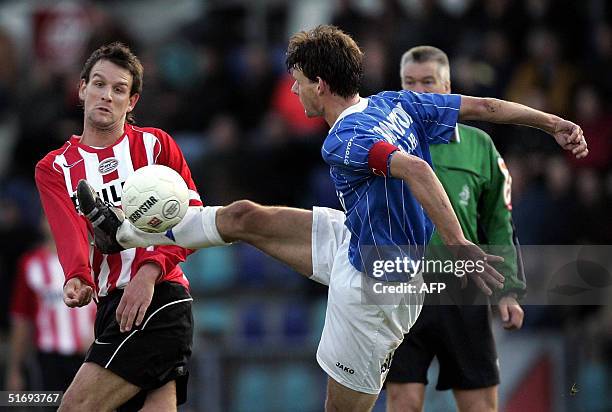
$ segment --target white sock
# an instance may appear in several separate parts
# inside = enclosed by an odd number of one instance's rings
[[[217,211],[221,206],[213,207],[189,207],[185,216],[180,223],[165,233],[151,233],[145,232],[135,227],[126,218],[119,228],[116,237],[121,246],[128,248],[153,246],[162,245],[176,245],[192,249],[198,249],[213,246],[228,245],[221,237],[217,229],[215,220]]]

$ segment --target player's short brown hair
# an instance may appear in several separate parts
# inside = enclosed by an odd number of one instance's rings
[[[316,81],[318,76],[329,85],[331,92],[345,98],[351,97],[358,93],[363,75],[363,53],[353,39],[337,27],[329,25],[320,25],[310,31],[301,31],[293,35],[289,41],[286,57],[286,65],[288,70],[296,69],[301,70],[306,77],[312,81]]]
[[[131,51],[129,47],[122,43],[118,42],[114,42],[100,47],[91,54],[85,63],[79,77],[87,83],[89,82],[91,71],[95,64],[101,60],[107,60],[129,71],[132,75],[132,84],[130,92],[130,96],[142,92],[144,69],[138,57]],[[129,123],[134,123],[134,117],[132,112],[127,113],[126,120]]]
[[[440,49],[432,46],[425,45],[411,48],[402,55],[400,66],[400,77],[405,65],[409,63],[424,63],[433,61],[439,64],[441,77],[445,80],[450,80],[450,66],[448,57],[446,53]]]

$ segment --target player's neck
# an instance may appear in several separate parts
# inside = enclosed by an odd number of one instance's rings
[[[88,146],[97,147],[107,147],[115,143],[120,138],[123,136],[125,123],[121,122],[107,129],[101,129],[92,125],[86,121],[84,127],[83,133],[81,137],[80,143]]]
[[[360,98],[359,93],[349,98],[346,98],[338,96],[332,96],[329,101],[327,107],[325,107],[325,114],[324,116],[325,120],[330,127],[334,124],[342,112],[348,108],[360,102]]]

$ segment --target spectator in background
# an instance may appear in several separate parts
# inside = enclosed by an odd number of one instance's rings
[[[33,390],[65,391],[82,363],[86,351],[93,341],[94,320],[96,308],[93,304],[80,308],[68,308],[63,301],[64,274],[59,262],[55,245],[52,239],[46,220],[42,219],[41,223],[44,240],[42,244],[24,255],[21,260],[13,289],[11,308],[10,351],[6,376],[6,389],[10,391]],[[35,347],[41,380],[38,384],[30,379],[29,385],[24,378],[23,369],[31,345]]]
[[[510,82],[506,95],[508,100],[530,105],[545,111],[551,111],[565,117],[570,111],[570,96],[576,77],[574,67],[562,61],[560,45],[556,34],[543,28],[536,28],[530,32],[527,42],[528,59],[518,66]],[[544,98],[539,107],[534,104],[532,96],[534,90],[542,90]]]
[[[575,106],[575,115],[577,120],[583,127],[583,131],[589,138],[589,144],[592,149],[592,156],[589,156],[585,161],[577,162],[568,157],[569,163],[575,168],[592,168],[601,171],[609,169],[612,156],[612,114],[600,96],[600,91],[592,84],[584,84],[578,87],[574,98],[572,100]]]

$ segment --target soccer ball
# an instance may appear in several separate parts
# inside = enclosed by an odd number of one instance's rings
[[[186,214],[189,203],[189,194],[187,185],[179,173],[168,167],[161,165],[149,165],[136,170],[133,174],[128,177],[123,186],[121,204],[127,219],[136,227],[147,232],[164,232],[179,223]]]

